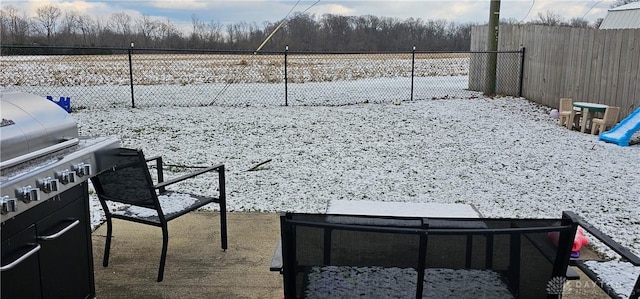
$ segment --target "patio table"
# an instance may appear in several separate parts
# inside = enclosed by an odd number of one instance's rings
[[[585,132],[587,125],[586,125],[588,120],[592,118],[589,113],[602,112],[603,114],[608,106],[608,105],[594,103],[582,102],[573,102],[573,107],[579,108],[582,109],[582,113],[581,126],[580,130],[583,134]]]

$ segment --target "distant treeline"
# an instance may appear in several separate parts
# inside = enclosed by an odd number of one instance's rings
[[[245,22],[224,25],[216,21],[202,22],[197,15],[193,14],[190,30],[181,30],[168,19],[162,20],[144,16],[135,19],[124,12],[115,13],[105,19],[64,11],[52,4],[37,9],[37,16],[31,19],[13,7],[4,7],[1,12],[0,37],[3,45],[99,47],[129,47],[132,41],[136,48],[201,49],[214,50],[255,50],[282,22],[265,22],[261,25]],[[459,24],[443,20],[401,19],[386,17],[325,14],[319,17],[306,13],[299,13],[289,17],[263,47],[261,51],[283,51],[287,44],[294,51],[348,52],[353,51],[409,51],[414,44],[419,51],[469,51],[471,27],[478,24],[469,23]],[[585,27],[590,25],[585,20],[572,20],[568,23],[560,21],[558,16],[548,13],[529,23]],[[32,50],[25,49],[18,53],[13,50],[11,54],[26,54]],[[87,49],[83,54],[95,53]],[[512,23],[517,21],[508,20],[503,22]]]

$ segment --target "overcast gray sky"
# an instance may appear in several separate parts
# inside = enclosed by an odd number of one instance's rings
[[[108,18],[112,13],[125,12],[135,18],[144,15],[164,20],[169,19],[180,28],[190,28],[194,14],[201,21],[208,22],[212,21],[224,24],[244,21],[261,25],[266,21],[276,22],[284,18],[291,9],[295,12],[306,11],[318,17],[326,13],[354,16],[370,15],[399,18],[403,20],[409,18],[434,19],[443,19],[460,23],[484,23],[488,21],[489,0],[438,0],[345,0],[341,1],[317,0],[286,1],[266,0],[157,0],[150,1],[134,0],[127,1],[64,0],[0,0],[2,7],[13,6],[33,17],[37,7],[53,3],[64,11],[71,10],[95,17]],[[501,0],[501,18],[526,21],[537,18],[538,14],[550,11],[563,17],[567,21],[575,17],[583,17],[590,22],[604,17],[614,0],[595,1],[581,0]]]

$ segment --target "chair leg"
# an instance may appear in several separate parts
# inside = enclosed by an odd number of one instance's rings
[[[110,251],[111,242],[112,234],[112,218],[108,216],[106,217],[107,229],[107,236],[106,236],[104,252],[103,259],[103,267],[107,267],[108,266]]]
[[[165,222],[162,227],[163,241],[161,256],[159,269],[158,272],[157,282],[161,282],[163,279],[163,275],[165,266],[167,249],[168,245],[168,232],[167,223]]]
[[[228,247],[227,234],[227,222],[226,211],[226,207],[221,201],[220,208],[220,219],[221,239],[221,247],[225,252]]]
[[[595,135],[598,133],[596,133],[599,128],[599,125],[596,123],[592,121],[591,132],[591,134]]]
[[[559,118],[559,124],[560,126],[564,126],[568,123],[570,116],[566,115],[561,115]]]
[[[226,188],[225,169],[223,164],[219,170],[218,182],[219,192],[219,200],[220,216],[221,242],[221,246],[224,251],[228,248],[227,237],[227,231],[226,196]]]

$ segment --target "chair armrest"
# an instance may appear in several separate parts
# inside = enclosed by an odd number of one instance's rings
[[[163,161],[161,156],[154,156],[146,158],[145,159],[146,162],[150,162],[155,160],[155,164],[157,173],[157,179],[158,183],[162,183],[164,181],[163,170]],[[164,193],[164,188],[160,191]]]
[[[162,158],[161,156],[153,156],[151,157],[145,157],[145,161],[148,162],[155,160],[160,160],[161,162]]]
[[[282,244],[281,239],[279,239],[271,261],[270,270],[271,271],[283,272],[282,271],[283,266],[282,251]]]
[[[576,218],[579,225],[585,230],[605,244],[608,247],[621,256],[629,262],[635,266],[640,266],[640,257],[637,256],[628,249],[614,240],[609,236],[597,228],[580,216],[576,214],[571,212],[572,217]]]
[[[192,178],[201,174],[215,170],[219,172],[224,171],[224,164],[218,164],[218,165],[207,167],[194,172],[183,175],[166,181],[160,182],[153,187],[156,189],[161,189],[161,191],[167,186],[187,179]]]
[[[608,283],[601,278],[597,272],[590,268],[586,262],[589,260],[576,260],[576,265],[591,281],[609,296],[612,298],[627,298],[620,296],[621,289],[625,289],[620,287],[620,283],[616,283],[612,284]],[[630,299],[638,298],[637,290],[640,282],[640,277],[637,277],[635,281],[635,286],[631,290]]]

